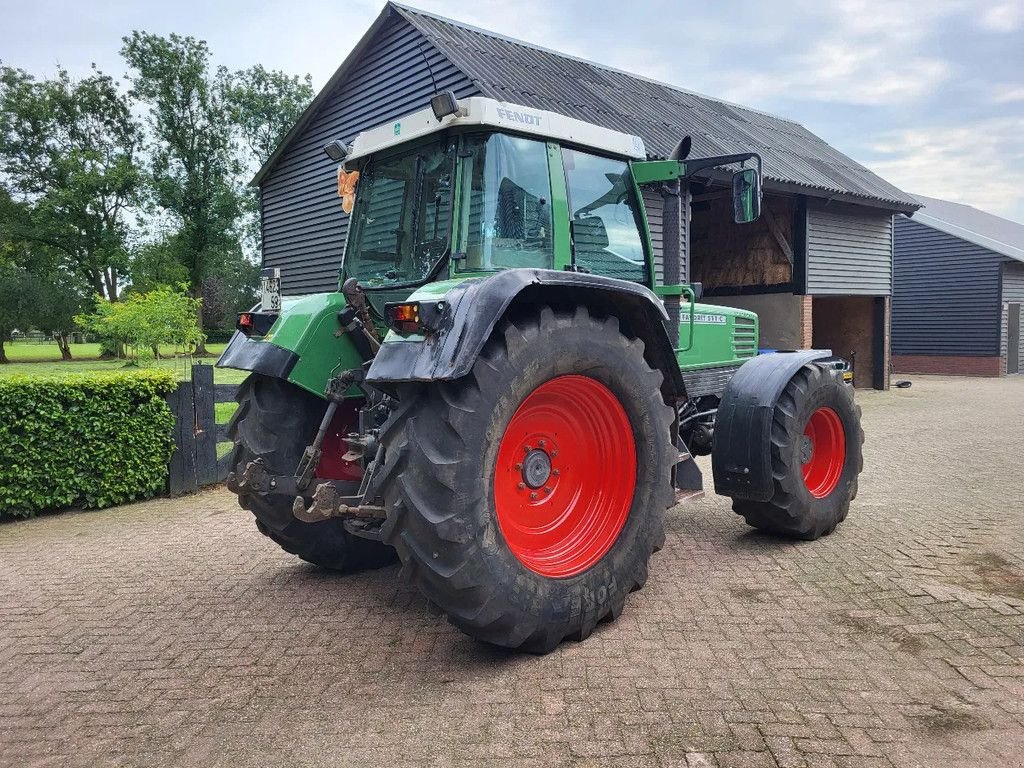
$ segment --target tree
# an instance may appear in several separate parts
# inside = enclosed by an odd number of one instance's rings
[[[70,334],[77,328],[75,319],[83,310],[85,302],[81,292],[77,290],[73,282],[58,274],[53,274],[37,280],[37,293],[35,305],[30,313],[32,325],[50,335],[56,340],[63,360],[68,361],[72,359],[69,341]]]
[[[248,174],[266,163],[285,135],[296,123],[313,98],[312,77],[308,74],[303,77],[292,75],[276,70],[266,70],[261,64],[224,76],[225,98],[233,124],[248,157],[242,160]],[[259,191],[252,187],[245,187],[241,200],[244,219],[242,232],[253,252],[258,253],[261,247],[261,234],[259,216]]]
[[[237,314],[249,310],[257,301],[260,267],[248,259],[240,251],[214,267],[204,286],[204,313],[205,329],[234,330]]]
[[[130,262],[130,289],[137,292],[146,292],[155,288],[188,283],[189,272],[179,259],[173,236],[164,236],[161,240],[137,245],[133,250]]]
[[[256,164],[262,166],[269,158],[285,135],[295,124],[313,98],[312,77],[308,74],[302,77],[274,70],[267,70],[260,64],[247,69],[238,71],[229,76],[226,81],[225,96],[232,120]]]
[[[165,287],[142,293],[130,293],[121,302],[113,303],[98,297],[92,314],[75,318],[78,324],[103,337],[117,341],[133,348],[137,354],[140,349],[150,350],[155,357],[160,357],[159,344],[172,344],[191,349],[200,347],[206,341],[197,320],[200,315],[199,300],[189,297],[186,293]]]
[[[132,69],[133,93],[149,106],[149,128],[154,140],[150,160],[151,187],[155,203],[180,225],[172,243],[179,260],[188,270],[191,296],[201,300],[203,283],[216,256],[232,249],[238,240],[236,225],[241,209],[237,179],[241,169],[233,142],[231,112],[225,98],[226,74],[210,72],[210,54],[206,42],[173,34],[166,38],[137,30],[123,40],[122,55]],[[206,353],[202,341],[196,353]],[[200,301],[195,306],[202,313]]]
[[[33,309],[37,301],[36,291],[36,282],[32,275],[22,268],[0,258],[0,364],[9,363],[4,346],[5,341],[10,340],[12,331],[16,329],[25,330],[31,325]]]
[[[126,211],[137,202],[140,180],[135,156],[141,141],[140,129],[132,114],[130,103],[112,78],[95,69],[92,76],[74,82],[66,70],[59,69],[54,79],[38,81],[22,70],[0,66],[0,169],[5,187],[25,204],[5,221],[21,240],[60,253],[68,271],[80,279],[89,290],[116,301],[120,277],[127,263],[126,240],[127,236]]]

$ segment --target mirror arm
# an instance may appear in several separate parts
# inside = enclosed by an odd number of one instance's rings
[[[758,175],[761,176],[762,164],[760,154],[749,152],[730,155],[725,155],[689,160],[684,163],[685,167],[685,177],[689,178],[699,171],[735,163],[741,163],[751,159],[756,160]]]

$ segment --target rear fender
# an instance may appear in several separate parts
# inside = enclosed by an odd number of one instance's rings
[[[617,316],[624,332],[643,340],[647,362],[664,373],[662,391],[668,403],[686,394],[671,340],[669,319],[661,302],[654,293],[642,285],[597,275],[536,269],[510,269],[485,278],[464,280],[438,296],[436,283],[431,287],[430,297],[413,294],[410,300],[443,299],[444,306],[435,323],[436,330],[425,336],[402,337],[391,332],[374,359],[367,374],[367,383],[382,389],[393,389],[398,383],[455,380],[468,374],[500,320],[506,316],[550,306],[564,308],[582,304],[600,316]]]
[[[716,415],[712,456],[712,467],[716,494],[739,499],[766,501],[772,498],[774,488],[771,466],[771,429],[776,403],[794,374],[808,363],[831,356],[831,350],[806,350],[795,352],[782,352],[756,357],[743,364],[727,384]]]

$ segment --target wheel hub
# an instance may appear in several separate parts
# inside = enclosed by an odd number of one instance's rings
[[[523,462],[522,474],[524,482],[529,488],[538,489],[546,484],[551,475],[552,465],[550,456],[542,449],[534,449],[529,451]]]

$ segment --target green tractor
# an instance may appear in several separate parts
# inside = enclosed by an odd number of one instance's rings
[[[649,557],[664,545],[664,510],[704,492],[695,456],[711,454],[716,493],[733,498],[733,509],[757,529],[810,540],[831,532],[847,513],[862,466],[860,412],[827,349],[758,355],[758,321],[752,312],[698,303],[699,286],[681,284],[678,190],[696,174],[731,173],[735,218],[740,224],[758,219],[761,202],[761,159],[752,153],[688,160],[689,140],[683,139],[668,160],[648,160],[642,139],[550,112],[445,92],[420,111],[359,135],[350,147],[334,141],[324,149],[339,165],[339,193],[351,219],[338,292],[281,300],[277,270],[265,270],[263,304],[239,317],[238,331],[217,364],[249,371],[230,430],[235,443],[227,485],[254,515],[260,531],[298,558],[346,572],[400,560],[405,574],[460,630],[488,643],[544,654],[568,638],[580,640],[622,612],[627,595],[646,583]],[[656,265],[642,191],[651,184],[666,198],[663,265]]]

